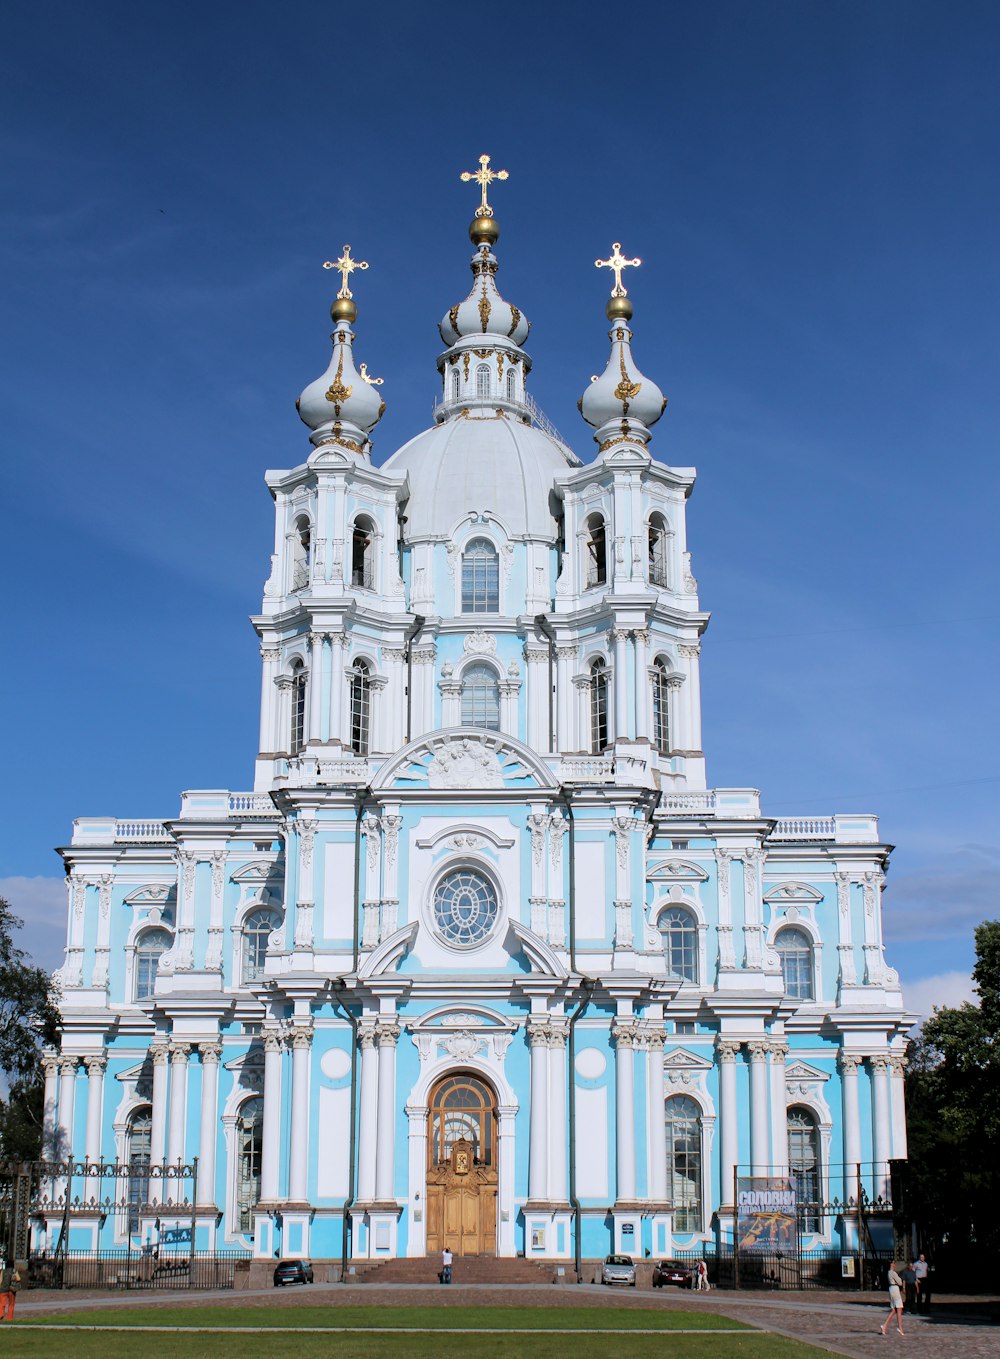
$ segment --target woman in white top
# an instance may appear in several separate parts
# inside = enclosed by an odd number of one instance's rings
[[[893,1262],[888,1273],[888,1286],[890,1309],[888,1316],[879,1331],[883,1336],[887,1336],[887,1328],[895,1315],[897,1332],[902,1336],[906,1335],[902,1328],[903,1299],[902,1294],[902,1280],[898,1272],[900,1262]]]

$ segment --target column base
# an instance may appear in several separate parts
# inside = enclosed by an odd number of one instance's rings
[[[284,1254],[290,1257],[309,1257],[311,1253],[310,1248],[310,1232],[313,1216],[312,1207],[306,1203],[286,1203],[281,1210],[282,1248]]]
[[[567,1259],[572,1256],[573,1246],[571,1228],[572,1210],[568,1201],[528,1200],[523,1209],[525,1228],[524,1259]]]
[[[394,1201],[367,1201],[353,1204],[349,1211],[352,1228],[352,1259],[382,1259],[395,1258],[398,1254],[398,1226],[403,1207]]]
[[[642,1258],[642,1230],[643,1204],[634,1201],[616,1203],[612,1208],[614,1252]]]

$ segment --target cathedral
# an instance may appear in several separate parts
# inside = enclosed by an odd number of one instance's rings
[[[854,1249],[860,1189],[877,1199],[906,1148],[902,1061],[909,1018],[882,946],[881,894],[889,852],[873,815],[768,817],[754,788],[710,788],[702,743],[699,678],[705,628],[684,520],[696,470],[654,460],[649,447],[667,400],[634,357],[628,259],[618,243],[599,265],[609,285],[607,361],[577,403],[597,447],[585,460],[564,441],[531,399],[528,316],[499,292],[498,225],[488,194],[505,177],[484,155],[470,180],[481,200],[470,227],[472,289],[441,317],[433,424],[375,466],[370,437],[384,410],[380,386],[355,353],[359,259],[342,250],[329,364],[296,402],[307,435],[288,469],[266,471],[276,531],[259,614],[262,701],[252,791],[184,791],[177,814],[155,822],[82,816],[63,850],[69,896],[60,1049],[45,1053],[45,1151],[77,1180],[33,1222],[35,1249],[169,1248],[348,1261],[468,1254],[577,1262],[615,1252],[664,1257],[733,1243],[742,1184],[790,1186],[799,1237],[807,1248]],[[88,1188],[88,1173],[123,1177],[125,1210],[109,1212]]]

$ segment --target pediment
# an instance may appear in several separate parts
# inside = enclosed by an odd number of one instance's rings
[[[139,887],[130,892],[124,899],[124,904],[129,906],[164,907],[175,890],[175,883],[151,883]]]
[[[281,871],[273,860],[257,860],[246,864],[231,874],[231,880],[238,883],[247,883],[256,884],[281,875]]]
[[[417,934],[418,926],[415,920],[390,935],[364,958],[358,970],[358,978],[370,978],[396,971],[403,958],[411,946]]]
[[[456,790],[551,789],[553,785],[549,770],[542,760],[524,745],[510,737],[476,728],[454,728],[440,731],[410,744],[385,764],[372,784],[373,789]]]
[[[708,881],[709,874],[704,868],[692,862],[678,859],[667,859],[648,864],[646,875],[647,881],[696,882]]]
[[[520,953],[528,960],[532,972],[549,977],[564,979],[568,976],[566,969],[552,948],[538,935],[516,920],[510,920],[505,944],[512,955]]]
[[[825,1082],[830,1079],[830,1074],[801,1061],[786,1063],[785,1074],[786,1082],[806,1083]]]
[[[485,1029],[508,1030],[516,1027],[516,1023],[505,1019],[495,1012],[484,1007],[467,1005],[460,1007],[448,1006],[437,1009],[423,1016],[409,1024],[410,1031],[417,1032],[431,1030],[440,1032]]]
[[[433,849],[441,845],[456,849],[480,849],[486,844],[498,849],[508,849],[513,847],[515,842],[512,838],[502,836],[488,826],[456,822],[452,825],[416,842],[417,847],[423,849]]]
[[[148,1071],[147,1063],[147,1059],[144,1060],[134,1065],[120,1071],[115,1074],[115,1079],[124,1083],[134,1083],[139,1081],[143,1077],[144,1069]]]
[[[664,1068],[674,1071],[685,1071],[696,1072],[713,1070],[714,1063],[689,1050],[676,1047],[664,1052]]]
[[[808,883],[796,881],[789,881],[776,884],[767,890],[762,897],[764,901],[772,905],[815,905],[823,900],[823,894]]]

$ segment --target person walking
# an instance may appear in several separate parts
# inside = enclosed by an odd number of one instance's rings
[[[922,1252],[912,1266],[916,1277],[916,1304],[918,1313],[929,1313],[930,1291],[929,1266],[925,1256]]]
[[[912,1262],[907,1262],[900,1273],[903,1285],[904,1312],[913,1313],[917,1310],[917,1276]]]
[[[887,1327],[895,1315],[897,1333],[905,1337],[902,1327],[903,1301],[902,1292],[903,1283],[899,1271],[899,1262],[894,1261],[889,1270],[887,1277],[890,1309],[887,1318],[880,1328],[880,1332],[884,1338],[887,1334]]]
[[[452,1274],[453,1254],[446,1245],[442,1253],[442,1261],[441,1280],[442,1284],[452,1284]]]
[[[20,1286],[20,1275],[14,1263],[3,1262],[0,1271],[0,1321],[13,1321],[16,1299],[16,1294]]]
[[[709,1291],[709,1286],[707,1265],[706,1260],[702,1259],[698,1261],[696,1268],[696,1287],[697,1291]]]

